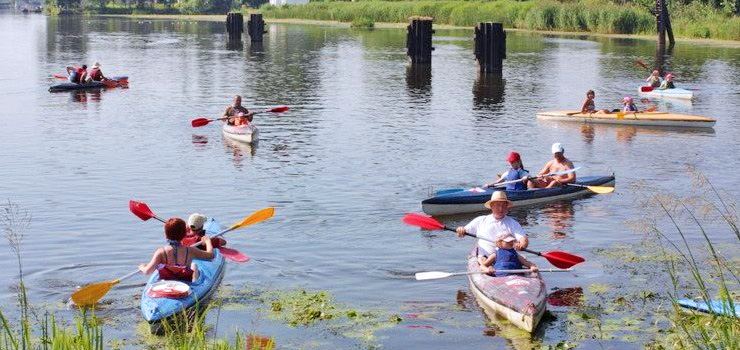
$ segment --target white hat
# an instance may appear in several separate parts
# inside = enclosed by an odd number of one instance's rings
[[[484,204],[485,207],[490,209],[493,202],[506,202],[509,208],[513,205],[513,202],[509,201],[507,197],[505,192],[501,191],[494,191],[491,196],[491,199]]]
[[[553,143],[551,147],[551,150],[553,154],[558,153],[563,153],[564,151],[564,150],[563,146],[559,143],[555,142],[557,143]]]
[[[496,238],[497,241],[511,242],[516,240],[515,236],[510,232],[506,231],[505,231],[498,233],[498,234]]]
[[[192,229],[198,230],[202,229],[204,225],[207,220],[207,217],[201,214],[197,213],[194,213],[189,216],[187,224]]]
[[[98,68],[100,67],[100,63],[99,62],[95,62],[92,67],[93,68]]]

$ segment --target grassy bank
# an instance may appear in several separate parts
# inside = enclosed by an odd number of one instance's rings
[[[505,27],[535,30],[585,32],[617,34],[655,34],[655,19],[646,7],[628,4],[616,4],[604,0],[569,2],[500,0],[488,2],[456,1],[381,1],[372,0],[352,2],[313,2],[303,5],[288,5],[280,7],[264,6],[260,10],[267,18],[287,18],[352,22],[361,19],[365,21],[404,23],[412,16],[433,16],[436,24],[445,24],[459,26],[473,26],[480,22],[501,22]],[[725,14],[708,6],[697,4],[678,6],[672,13],[673,29],[676,37],[740,40],[740,17]]]

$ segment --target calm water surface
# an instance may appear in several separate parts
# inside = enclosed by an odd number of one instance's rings
[[[617,173],[618,193],[514,211],[529,233],[534,250],[564,250],[595,260],[595,249],[641,242],[642,236],[630,232],[623,223],[638,216],[638,193],[632,185],[644,179],[680,195],[689,193],[688,164],[705,171],[715,185],[737,198],[740,182],[733,168],[739,161],[740,48],[681,43],[665,60],[683,87],[695,90],[696,100],[690,103],[658,103],[659,108],[717,118],[714,130],[659,129],[542,123],[534,118],[537,110],[578,108],[587,89],[595,89],[599,108],[619,108],[622,96],[634,94],[647,72],[633,64],[636,59],[654,61],[654,42],[627,39],[547,36],[509,32],[504,77],[477,77],[470,30],[436,30],[432,68],[409,68],[405,54],[405,31],[395,29],[361,30],[319,26],[270,24],[263,44],[228,45],[222,23],[158,20],[0,15],[0,197],[17,203],[34,217],[22,247],[25,278],[32,302],[71,316],[64,303],[75,286],[121,276],[149,258],[152,251],[163,242],[160,224],[141,221],[128,212],[128,199],[144,200],[160,217],[183,216],[198,210],[230,224],[265,206],[277,207],[274,219],[228,235],[231,244],[254,259],[248,264],[229,264],[224,284],[234,290],[246,284],[272,289],[330,290],[338,302],[400,314],[404,321],[396,327],[379,333],[376,343],[388,348],[450,349],[465,345],[491,349],[518,345],[495,334],[470,294],[465,277],[423,283],[412,280],[415,271],[463,271],[471,239],[457,239],[447,233],[424,234],[399,222],[404,212],[417,212],[431,189],[482,183],[506,168],[505,156],[513,149],[523,154],[525,167],[536,170],[549,159],[550,143],[563,142],[568,157],[581,167],[581,175]],[[195,130],[188,122],[197,117],[217,117],[238,92],[251,110],[286,104],[292,109],[283,115],[257,115],[261,141],[255,148],[223,139],[216,123]],[[236,311],[222,313],[218,333],[230,334],[235,327],[275,336],[279,346],[310,348],[307,338],[323,338],[320,348],[353,348],[355,341],[308,328],[290,328],[266,321],[254,322],[252,313]],[[93,92],[47,93],[51,74],[63,74],[66,65],[100,61],[106,75],[129,75],[131,88]],[[107,295],[104,311],[119,318],[109,337],[133,338],[131,325],[140,322],[137,298],[145,278],[137,275]],[[13,310],[17,269],[10,261],[0,272],[0,306]],[[558,318],[541,326],[537,338],[551,344],[567,338],[564,311],[553,310]],[[592,282],[566,275],[547,275],[548,288],[586,287]],[[465,224],[476,215],[442,218],[450,226]],[[630,347],[619,341],[606,341],[606,347]],[[12,257],[10,249],[2,248],[0,257]],[[612,283],[607,275],[596,282]]]

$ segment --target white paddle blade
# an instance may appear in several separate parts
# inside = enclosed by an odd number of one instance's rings
[[[416,273],[415,276],[416,280],[427,280],[444,278],[454,275],[451,273],[442,272],[436,271],[432,271],[430,272],[424,272]]]
[[[569,270],[572,270],[576,276],[580,277],[589,278],[601,277],[604,273],[603,265],[600,261],[589,260],[588,261],[578,264]]]

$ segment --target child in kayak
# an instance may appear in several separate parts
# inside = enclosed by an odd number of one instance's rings
[[[516,274],[504,273],[498,273],[495,271],[506,270],[521,269],[525,267],[529,268],[531,272],[537,272],[539,268],[524,257],[517,252],[514,246],[516,239],[514,235],[506,230],[497,234],[496,241],[497,250],[490,254],[484,261],[480,263],[480,270],[485,273],[501,277]]]
[[[592,89],[587,91],[586,99],[583,103],[581,109],[581,113],[586,114],[594,114],[594,113],[598,114],[607,113],[605,114],[611,113],[607,110],[595,110],[595,104],[594,100],[595,96],[595,93]]]
[[[206,216],[198,213],[194,213],[189,216],[187,223],[187,231],[185,237],[180,241],[181,245],[188,247],[200,242],[206,234],[204,226],[208,219]],[[219,237],[211,239],[213,248],[218,248],[226,245],[226,241],[222,238]],[[205,249],[203,245],[196,246],[201,249]]]
[[[247,109],[241,105],[242,101],[242,97],[240,95],[236,95],[233,100],[232,105],[228,106],[225,111],[221,119],[226,120],[228,125],[240,125],[247,124],[252,121],[252,117]],[[239,122],[239,124],[235,123]]]
[[[520,155],[516,152],[511,152],[507,159],[511,166],[511,168],[504,173],[494,182],[485,184],[484,187],[495,187],[496,184],[507,181],[512,181],[525,178],[529,176],[529,172],[523,168],[523,166]],[[527,179],[519,182],[506,184],[506,190],[527,190],[527,184],[526,186]]]
[[[203,236],[201,240],[207,249],[201,250],[196,248],[184,247],[179,242],[185,237],[186,231],[186,225],[185,221],[179,218],[170,218],[165,223],[165,236],[169,245],[156,250],[148,264],[139,264],[139,270],[145,274],[150,274],[156,269],[159,273],[160,279],[169,280],[177,280],[187,282],[195,281],[199,278],[199,273],[197,265],[191,261],[194,259],[211,260],[214,256],[212,242],[208,236]]]
[[[673,75],[670,73],[665,76],[665,80],[661,83],[659,89],[663,90],[668,89],[675,89],[675,86],[673,82]]]
[[[623,108],[623,112],[638,112],[638,109],[634,103],[632,97],[628,96],[625,96],[623,100],[624,107]]]
[[[650,86],[655,88],[660,86],[661,84],[661,80],[660,75],[658,70],[653,70],[653,71],[650,76],[646,79],[646,82],[650,83]]]

